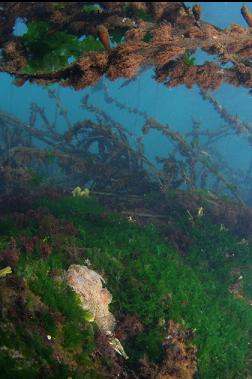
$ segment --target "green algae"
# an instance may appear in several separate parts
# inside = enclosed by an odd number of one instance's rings
[[[31,290],[38,296],[48,308],[43,314],[40,321],[49,334],[61,339],[63,348],[72,353],[76,349],[83,349],[83,353],[88,361],[95,346],[93,325],[85,321],[85,312],[80,308],[78,300],[72,291],[62,283],[54,280],[48,275],[53,270],[63,270],[73,263],[82,264],[88,259],[92,265],[92,269],[102,272],[107,282],[107,287],[114,297],[110,308],[117,318],[130,314],[139,316],[144,328],[143,332],[126,340],[125,349],[130,358],[128,364],[132,368],[136,367],[138,359],[147,353],[152,361],[158,362],[162,353],[161,344],[166,332],[163,322],[172,319],[180,323],[183,327],[194,331],[193,343],[197,345],[199,370],[196,377],[200,379],[233,378],[244,378],[247,368],[252,320],[251,307],[242,299],[235,298],[228,289],[235,279],[229,273],[238,266],[251,264],[251,247],[249,243],[244,244],[218,225],[214,225],[204,216],[191,221],[181,209],[175,209],[171,217],[177,220],[177,228],[190,234],[192,242],[185,257],[181,256],[163,240],[162,233],[153,225],[141,227],[116,214],[106,212],[93,197],[85,199],[81,198],[66,197],[59,200],[42,199],[36,202],[36,207],[46,207],[57,219],[66,219],[77,227],[77,235],[67,238],[67,246],[74,246],[79,248],[73,258],[67,254],[63,244],[62,248],[55,250],[52,235],[49,239],[53,249],[52,254],[46,259],[41,259],[36,251],[31,255],[23,254],[16,269],[20,277],[25,277]],[[58,313],[64,316],[63,328],[59,332],[52,317]],[[251,277],[245,274],[244,292],[251,297]],[[44,357],[46,362],[50,362],[50,350],[46,353],[41,350],[36,356]],[[231,260],[227,258],[228,254],[234,251],[235,255]],[[36,225],[33,225],[32,234],[37,235]],[[83,347],[82,338],[86,341]],[[20,350],[28,348],[23,346]]]
[[[219,226],[212,225],[204,219],[200,219],[192,226],[187,218],[180,217],[182,226],[186,228],[190,227],[194,240],[194,244],[188,257],[183,259],[171,248],[162,242],[155,229],[150,227],[140,228],[115,215],[105,221],[101,220],[93,224],[85,220],[79,226],[81,241],[87,247],[86,252],[94,267],[106,273],[109,288],[113,295],[113,302],[112,307],[115,314],[128,313],[137,314],[146,327],[150,327],[155,338],[145,337],[148,333],[138,337],[134,342],[132,350],[128,352],[131,357],[138,358],[144,350],[157,351],[160,346],[160,339],[164,331],[160,330],[158,323],[159,319],[174,319],[182,323],[186,327],[196,330],[195,342],[199,349],[199,378],[216,378],[219,372],[223,372],[224,377],[230,378],[235,377],[245,367],[249,341],[248,333],[251,327],[252,315],[250,309],[244,302],[234,298],[227,289],[231,281],[229,274],[232,265],[222,263],[226,252],[237,248],[237,241],[227,232],[221,232]],[[244,249],[239,246],[239,254],[237,260],[244,254]],[[168,301],[162,300],[168,292],[172,298]],[[55,205],[47,203],[50,209],[54,210]],[[80,218],[84,214],[80,209]]]
[[[143,38],[143,41],[147,43],[149,43],[153,38],[153,32],[152,34],[149,30],[148,32],[146,32]]]
[[[76,60],[82,55],[90,51],[100,51],[104,50],[103,45],[93,36],[86,36],[82,41],[75,36],[66,32],[58,31],[54,31],[53,26],[44,21],[28,22],[27,25],[27,31],[20,39],[26,52],[28,63],[22,70],[23,73],[30,74],[53,72],[63,69],[69,65],[69,59]]]
[[[88,14],[97,13],[99,14],[103,12],[103,10],[100,5],[96,4],[92,5],[85,5],[81,7],[81,12],[88,13]]]
[[[194,57],[192,52],[190,51],[186,51],[186,52],[183,56],[183,62],[188,66],[195,66],[196,64],[196,57]]]

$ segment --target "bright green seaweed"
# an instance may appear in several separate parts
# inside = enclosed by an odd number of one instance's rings
[[[37,21],[27,23],[27,32],[20,38],[25,49],[28,60],[28,64],[23,68],[23,73],[31,74],[57,71],[62,69],[69,65],[70,59],[75,60],[79,58],[82,55],[90,51],[101,51],[104,49],[102,43],[93,36],[87,36],[82,40],[78,39],[77,37],[66,32],[58,31],[54,31],[52,26],[48,22],[42,21]]]
[[[79,307],[76,297],[66,286],[58,284],[47,275],[52,270],[66,269],[71,263],[84,264],[86,259],[90,260],[93,269],[103,273],[107,282],[107,286],[114,298],[111,309],[116,317],[128,314],[137,314],[146,328],[144,332],[126,341],[125,349],[130,358],[128,363],[133,369],[139,359],[146,352],[152,361],[158,362],[161,356],[161,346],[166,330],[161,321],[172,319],[181,323],[184,327],[194,330],[195,336],[192,342],[198,346],[198,368],[197,379],[243,379],[246,371],[249,349],[252,315],[250,307],[245,301],[236,298],[228,291],[233,279],[228,273],[239,263],[248,264],[251,260],[251,245],[243,244],[227,231],[222,231],[219,225],[214,225],[203,216],[192,221],[178,209],[174,211],[174,217],[177,221],[177,227],[190,233],[193,241],[186,257],[182,257],[164,241],[154,224],[141,227],[115,214],[104,214],[104,209],[92,198],[65,197],[60,200],[40,199],[35,206],[47,207],[56,218],[73,222],[78,230],[77,236],[62,239],[61,248],[56,250],[46,259],[39,258],[36,251],[31,255],[23,255],[19,262],[18,273],[20,277],[25,277],[33,293],[41,298],[50,311],[44,312],[43,325],[54,336],[60,335],[63,348],[70,352],[80,348],[83,337],[88,342],[82,347],[85,358],[89,362],[90,353],[94,347],[94,324],[85,322],[85,314]],[[43,360],[50,364],[51,356],[50,349],[44,350],[41,340],[33,353],[31,349],[31,357],[39,362]],[[16,341],[12,339],[11,332],[4,334],[9,347],[28,350],[26,345],[20,346],[19,341],[23,340],[25,331],[17,331]],[[54,321],[55,312],[64,315],[63,328],[60,333]],[[76,246],[85,251],[72,257],[66,254],[70,246]],[[250,278],[247,274],[245,290],[249,296],[252,285]],[[235,258],[230,261],[225,258],[230,251],[235,251]],[[87,377],[94,378],[100,374],[90,369]],[[32,234],[37,235],[37,226],[32,224]],[[54,247],[52,236],[49,240]],[[58,367],[57,372],[61,372],[62,368]]]

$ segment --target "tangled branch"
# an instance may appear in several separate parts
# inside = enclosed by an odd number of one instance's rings
[[[251,46],[251,28],[243,28],[235,23],[224,31],[200,20],[200,7],[187,8],[183,2],[115,2],[99,2],[91,6],[86,3],[25,3],[13,2],[3,4],[1,12],[0,45],[3,52],[1,62],[0,71],[10,73],[16,77],[15,85],[23,85],[27,80],[41,84],[46,84],[58,82],[63,86],[69,86],[78,90],[94,84],[104,75],[113,80],[122,77],[131,79],[136,77],[142,67],[155,66],[155,79],[171,87],[183,84],[190,88],[195,84],[204,90],[218,88],[223,82],[248,88],[252,87]],[[211,55],[217,55],[219,60],[214,63],[206,62],[200,66],[188,58],[188,54],[193,54],[197,49],[201,49]],[[19,17],[27,21],[28,31],[23,37],[13,36],[12,29]],[[68,58],[75,56],[75,62],[68,64]],[[231,69],[224,66],[228,63],[232,63]],[[56,48],[61,47],[61,56]],[[78,40],[85,35],[83,42]]]

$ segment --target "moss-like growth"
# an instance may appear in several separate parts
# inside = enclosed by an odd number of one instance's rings
[[[92,5],[85,5],[81,7],[81,12],[88,13],[88,14],[93,13],[97,14],[98,12],[98,14],[103,12],[103,10],[99,4],[94,4]]]
[[[128,353],[133,366],[143,353],[148,351],[154,361],[158,359],[161,352],[160,344],[164,331],[160,326],[159,320],[175,319],[187,328],[196,330],[195,341],[199,349],[199,378],[210,379],[218,377],[219,372],[223,372],[223,378],[235,377],[246,364],[246,357],[248,353],[249,332],[252,315],[248,306],[242,301],[235,299],[228,289],[231,280],[229,275],[230,265],[224,265],[225,252],[237,248],[237,242],[231,238],[228,232],[221,232],[219,226],[214,226],[204,218],[198,218],[194,224],[185,217],[180,215],[181,226],[186,229],[190,228],[195,242],[191,250],[189,257],[183,260],[170,248],[161,241],[154,226],[150,225],[143,229],[116,216],[111,216],[105,220],[97,218],[95,223],[90,223],[88,217],[83,218],[83,212],[79,209],[79,217],[84,220],[78,223],[80,243],[87,247],[86,254],[96,268],[106,273],[110,291],[114,294],[113,310],[117,315],[130,313],[138,315],[147,329],[132,342],[128,341]],[[47,202],[47,206],[59,215],[57,210],[59,205]],[[76,213],[74,219],[78,218]]]
[[[150,13],[147,12],[141,9],[134,9],[134,16],[148,22],[151,22],[153,19]]]
[[[149,43],[153,38],[153,33],[149,31],[145,33],[143,40],[144,42]]]
[[[120,27],[118,27],[116,28],[110,32],[110,38],[112,42],[113,43],[118,44],[125,41],[125,37],[124,36],[128,29],[129,28]]]
[[[62,273],[71,263],[82,264],[90,261],[93,269],[101,273],[107,279],[107,287],[113,296],[112,311],[118,320],[127,315],[136,315],[143,326],[138,334],[127,338],[123,345],[130,358],[127,362],[131,369],[138,369],[138,360],[146,353],[151,361],[158,363],[162,357],[162,342],[167,332],[166,322],[171,319],[177,321],[185,328],[193,331],[193,342],[198,347],[198,379],[217,379],[244,378],[246,374],[252,321],[251,307],[246,300],[252,296],[251,290],[252,286],[251,275],[244,273],[244,298],[235,296],[229,289],[237,280],[231,273],[239,266],[251,267],[251,245],[238,240],[227,231],[211,223],[204,215],[200,217],[194,216],[192,221],[181,208],[176,208],[173,195],[173,211],[169,215],[170,219],[181,233],[189,233],[191,237],[191,244],[185,256],[181,256],[164,241],[156,226],[151,224],[141,227],[116,214],[109,213],[100,206],[93,197],[88,198],[68,197],[57,200],[41,199],[34,204],[34,213],[47,209],[51,216],[46,215],[46,228],[51,221],[60,230],[66,219],[75,225],[77,230],[74,236],[61,235],[54,228],[46,240],[53,252],[49,256],[41,257],[39,247],[30,252],[22,252],[16,271],[20,279],[24,279],[33,295],[28,302],[25,292],[21,293],[26,307],[33,314],[40,314],[35,319],[27,319],[16,330],[14,339],[13,328],[1,328],[4,332],[2,342],[8,349],[6,362],[13,358],[9,351],[14,349],[20,352],[31,361],[36,362],[30,377],[36,377],[41,367],[51,367],[55,346],[60,345],[68,359],[55,369],[55,378],[63,372],[66,377],[77,375],[74,371],[69,370],[69,357],[77,364],[85,378],[99,377],[99,372],[94,369],[90,354],[95,348],[95,324],[87,321],[88,315],[81,309],[76,295],[62,280]],[[35,217],[36,221],[28,220],[27,227],[33,226],[26,235],[32,234],[38,238],[44,238],[42,226],[44,222],[42,218]],[[10,322],[16,326],[15,318],[7,319],[4,313],[0,322],[0,326]],[[10,234],[6,231],[3,237],[4,242]],[[46,340],[47,334],[52,337],[51,343]],[[27,368],[24,364],[22,370],[25,376]],[[1,362],[3,370],[7,371],[5,363]],[[42,302],[35,305],[35,297]],[[154,194],[148,201],[155,199]],[[12,361],[12,368],[17,364]]]

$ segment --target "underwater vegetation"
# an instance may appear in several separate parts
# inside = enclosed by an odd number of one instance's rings
[[[95,4],[93,5],[84,5],[81,7],[81,11],[87,13],[102,13],[103,11],[103,10],[99,4]]]
[[[60,70],[70,64],[69,59],[77,60],[82,54],[91,51],[103,51],[103,45],[92,36],[86,36],[83,40],[79,40],[76,36],[70,34],[62,31],[55,31],[52,25],[44,21],[36,21],[27,23],[27,31],[20,39],[26,51],[28,63],[22,70],[23,73],[51,72]]]
[[[190,51],[187,51],[184,56],[184,63],[189,66],[194,66],[196,63],[196,59]]]
[[[252,299],[250,270],[251,264],[251,245],[249,241],[245,243],[200,212],[190,218],[171,192],[171,197],[167,196],[162,208],[166,213],[171,206],[173,211],[167,217],[168,223],[142,225],[104,208],[92,197],[60,197],[52,199],[48,196],[34,199],[32,203],[23,204],[22,210],[13,217],[6,209],[1,217],[0,255],[1,267],[11,266],[12,273],[0,278],[1,327],[1,372],[8,378],[35,378],[43,372],[49,377],[112,378],[124,370],[130,378],[133,372],[139,377],[147,378],[164,375],[165,370],[174,368],[174,362],[168,359],[176,344],[180,359],[191,367],[183,377],[208,379],[245,378],[251,369],[249,365],[252,317],[251,304]],[[64,271],[72,264],[88,264],[106,279],[106,285],[114,298],[110,310],[117,319],[116,333],[122,342],[129,359],[125,360],[119,356],[110,356],[108,344],[86,312],[80,307],[77,296],[64,282]],[[165,236],[172,224],[173,234],[190,235],[190,240],[182,255]],[[144,202],[150,207],[156,197],[147,196]],[[173,344],[164,344],[165,338],[173,338]],[[190,358],[182,353],[185,348],[190,350]],[[181,374],[183,363],[177,369]],[[180,340],[176,339],[176,333],[180,334]]]
[[[1,71],[10,73],[16,77],[16,84],[22,86],[27,80],[41,84],[59,83],[77,89],[82,89],[94,84],[105,75],[112,80],[124,77],[130,79],[135,78],[141,69],[152,64],[155,70],[155,80],[171,87],[183,84],[190,88],[195,84],[204,90],[219,88],[222,82],[250,89],[252,72],[249,62],[251,55],[251,14],[249,8],[245,5],[241,7],[241,14],[248,25],[248,29],[234,23],[229,27],[222,29],[201,20],[202,7],[198,4],[188,8],[183,2],[119,2],[115,4],[110,2],[91,3],[65,2],[60,4],[52,2],[40,3],[30,3],[11,2],[3,4],[1,10],[2,23],[0,29],[1,33],[0,46],[2,53]],[[217,56],[215,62],[206,62],[200,66],[185,58],[188,51],[195,52],[198,48],[209,54]],[[21,18],[27,23],[28,31],[21,37],[14,36],[13,31],[16,21]],[[104,45],[104,35],[106,35],[106,42]]]

